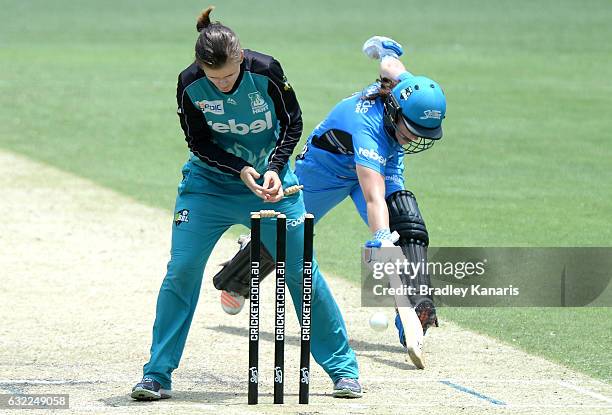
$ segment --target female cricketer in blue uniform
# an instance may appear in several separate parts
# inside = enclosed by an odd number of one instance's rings
[[[303,188],[303,195],[306,208],[315,215],[316,222],[349,195],[352,199],[359,213],[372,232],[372,241],[379,246],[399,245],[407,258],[415,263],[425,261],[429,239],[426,227],[413,194],[404,187],[404,155],[417,153],[426,150],[442,137],[442,124],[446,111],[446,98],[440,86],[428,77],[412,75],[398,59],[403,53],[401,45],[389,38],[375,36],[366,41],[363,49],[367,56],[380,60],[380,80],[338,103],[309,136],[305,148],[296,159],[296,173]],[[243,281],[248,269],[241,268],[239,258],[249,254],[244,248],[215,278],[225,282],[234,289],[233,293],[223,292],[221,299],[230,295],[240,300],[239,294],[244,295],[244,284],[230,284],[229,279]],[[421,322],[421,327],[411,327],[410,330],[422,330],[420,337],[431,325],[438,325],[433,299],[429,296],[410,296],[410,303]],[[412,354],[411,345],[407,345],[402,322],[398,314],[395,321],[400,341]],[[410,283],[416,286],[430,286],[429,275],[419,272]],[[410,356],[418,367],[422,367],[422,358]],[[415,354],[420,355],[421,344],[417,344]]]
[[[414,195],[404,187],[404,155],[418,153],[429,148],[442,137],[442,122],[446,113],[446,98],[440,86],[434,81],[424,76],[416,76],[408,72],[398,58],[403,53],[401,45],[391,39],[376,36],[365,42],[363,50],[369,57],[380,59],[380,80],[338,103],[310,135],[305,148],[296,160],[296,173],[303,187],[305,205],[318,220],[349,195],[360,215],[373,234],[369,246],[388,246],[399,245],[410,262],[419,263],[427,260],[428,234]],[[432,296],[410,295],[410,302],[421,322],[422,327],[410,328],[426,331],[431,325],[438,325]],[[421,350],[422,344],[408,346],[413,363],[422,368]],[[420,272],[408,283],[416,287],[430,285],[429,274]],[[401,343],[407,347],[403,324],[398,313],[395,322]]]
[[[199,35],[196,45],[195,62],[179,74],[177,93],[178,115],[190,152],[189,160],[182,169],[183,178],[178,188],[172,236],[171,258],[158,296],[150,359],[144,366],[144,378],[133,388],[131,396],[139,401],[171,397],[171,373],[178,367],[198,299],[205,265],[215,244],[228,228],[236,224],[250,225],[250,212],[270,208],[270,204],[288,217],[286,282],[298,315],[301,309],[301,288],[303,245],[303,221],[305,210],[301,194],[284,198],[282,189],[298,183],[287,162],[302,133],[301,111],[292,88],[286,79],[279,63],[272,57],[241,48],[234,31],[217,22],[210,23],[210,7],[198,17],[197,28]],[[357,397],[361,394],[356,356],[349,344],[344,320],[317,264],[313,260],[313,283],[311,352],[316,362],[320,364],[334,382],[333,395],[337,397]],[[274,247],[275,223],[271,220],[262,221],[262,242],[269,247]]]

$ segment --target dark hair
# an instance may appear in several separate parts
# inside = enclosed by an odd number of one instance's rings
[[[199,34],[195,47],[195,57],[196,63],[200,66],[205,66],[214,69],[222,68],[228,60],[233,60],[238,61],[240,58],[241,48],[239,40],[235,33],[229,28],[223,25],[219,22],[211,22],[210,15],[215,6],[210,6],[202,11],[197,20],[196,28]]]
[[[363,100],[373,100],[380,97],[384,100],[388,97],[392,90],[400,81],[393,80],[385,77],[381,77],[376,81],[380,84],[378,87],[377,91],[369,94],[362,97]]]

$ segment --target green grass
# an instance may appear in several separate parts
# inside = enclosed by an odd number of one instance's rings
[[[386,34],[404,43],[408,68],[438,80],[449,97],[444,139],[429,152],[407,159],[406,185],[416,193],[435,246],[611,246],[612,231],[605,218],[612,217],[612,149],[609,144],[612,83],[611,38],[612,5],[606,0],[593,0],[584,5],[569,1],[508,2],[440,1],[426,4],[413,1],[387,1],[379,11],[366,1],[326,2],[242,2],[231,0],[219,3],[215,16],[236,30],[244,46],[271,54],[280,60],[301,101],[307,134],[339,99],[375,79],[376,64],[360,55],[360,45],[371,34]],[[11,1],[3,2],[0,32],[0,146],[56,166],[129,195],[141,202],[171,210],[181,165],[186,159],[186,148],[175,113],[176,75],[192,61],[195,15],[208,4],[192,1],[175,2],[153,1]],[[604,379],[612,379],[611,352],[600,345],[610,343],[612,309],[526,309],[460,310],[444,309],[441,316]],[[345,202],[320,222],[317,243],[318,255],[325,269],[356,281],[359,275],[358,248],[369,235],[349,202]],[[584,360],[569,352],[580,346]]]
[[[481,308],[465,308],[461,309],[443,308],[441,315],[465,327],[500,339],[514,346],[584,372],[592,376],[612,383],[612,359],[610,359],[610,333],[612,333],[612,323],[610,308],[594,307],[590,308],[499,308],[495,309]]]

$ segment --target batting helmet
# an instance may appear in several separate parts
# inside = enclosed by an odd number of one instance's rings
[[[414,135],[419,138],[404,146],[405,153],[417,153],[431,147],[435,141],[442,138],[442,121],[445,117],[446,109],[446,98],[440,86],[434,81],[427,77],[410,75],[403,78],[391,91],[384,103],[385,116],[384,118],[385,126],[390,135],[395,138],[395,133],[398,122],[403,122],[407,129]]]

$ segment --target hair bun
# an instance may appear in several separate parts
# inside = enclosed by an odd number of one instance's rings
[[[214,10],[215,6],[209,6],[208,8],[202,11],[197,20],[196,28],[198,32],[210,25],[211,21],[210,20],[210,13]]]

